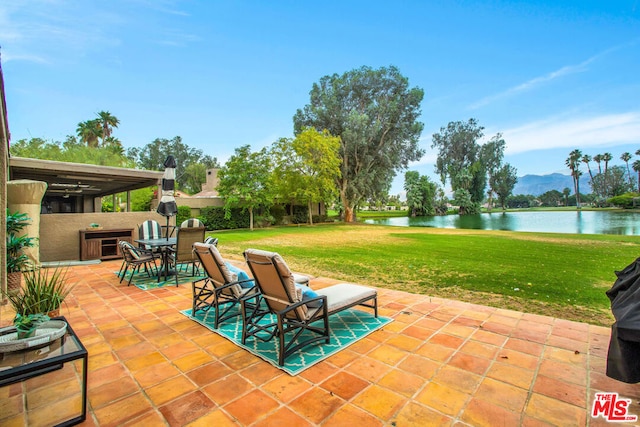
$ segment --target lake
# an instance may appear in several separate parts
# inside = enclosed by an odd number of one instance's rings
[[[587,234],[640,235],[640,213],[632,212],[606,211],[525,211],[521,212],[497,212],[463,216],[457,215],[412,218],[408,217],[398,217],[382,219],[366,219],[364,223],[397,226],[472,229],[517,231]]]

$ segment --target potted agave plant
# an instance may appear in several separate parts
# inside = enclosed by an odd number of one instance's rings
[[[15,292],[20,288],[23,272],[30,267],[31,261],[24,251],[24,248],[34,247],[35,243],[35,239],[26,235],[18,235],[31,221],[27,214],[18,212],[11,214],[7,209],[6,232],[7,273],[7,288],[9,292]]]
[[[24,272],[24,286],[15,292],[7,291],[6,296],[15,312],[16,316],[14,323],[17,327],[17,322],[21,322],[25,316],[42,314],[51,317],[59,316],[61,306],[65,299],[73,289],[73,285],[68,284],[66,280],[67,268],[59,266],[53,269],[39,268]]]
[[[43,323],[48,321],[49,317],[44,314],[31,314],[23,316],[24,315],[17,314],[14,320],[14,325],[17,331],[17,339],[24,339],[33,336],[38,326]]]

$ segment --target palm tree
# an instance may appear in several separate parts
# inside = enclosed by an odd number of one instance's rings
[[[604,163],[605,164],[604,171],[605,176],[606,176],[608,168],[608,164],[612,159],[613,158],[611,153],[605,152],[602,156],[602,160]]]
[[[601,174],[602,172],[601,167],[602,155],[600,154],[598,154],[593,157],[593,161],[594,161],[597,163],[598,167],[598,173]]]
[[[604,163],[604,193],[606,197],[609,193],[608,184],[609,179],[608,176],[608,164],[612,159],[613,158],[611,153],[605,152],[602,156],[602,160]]]
[[[638,179],[638,192],[640,192],[640,160],[637,160],[633,162],[632,166],[633,170],[637,173]]]
[[[579,178],[582,173],[579,169],[579,164],[582,154],[580,150],[576,149],[571,151],[565,163],[570,170],[573,178],[574,184],[574,188],[576,196],[576,205],[577,209],[581,209],[580,203],[579,182]]]
[[[79,122],[76,130],[78,136],[82,142],[87,144],[88,147],[98,147],[98,140],[102,134],[100,124],[97,119],[93,120],[89,120],[84,122]]]
[[[116,117],[112,115],[107,111],[102,111],[96,114],[99,118],[100,125],[102,132],[103,146],[106,139],[110,138],[113,128],[118,128],[119,121]]]
[[[625,152],[621,154],[620,159],[624,161],[626,165],[627,172],[630,186],[633,186],[631,178],[629,165],[629,161],[632,157],[631,153]]]
[[[586,154],[584,154],[581,159],[581,161],[587,165],[588,171],[591,181],[593,181],[593,177],[592,172],[590,169],[590,162],[592,159],[592,157],[590,155]]]

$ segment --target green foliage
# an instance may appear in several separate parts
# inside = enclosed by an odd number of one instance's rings
[[[151,210],[151,203],[154,197],[155,187],[144,188],[135,190],[131,192],[131,210],[140,212],[149,211]]]
[[[46,269],[40,268],[23,272],[24,286],[17,292],[3,292],[8,299],[16,313],[25,316],[32,314],[47,313],[54,310],[59,309],[62,303],[72,290],[74,286],[66,283],[67,269],[59,266],[50,272]]]
[[[225,199],[226,218],[230,219],[233,208],[241,207],[248,210],[250,219],[250,229],[254,226],[253,216],[254,210],[259,207],[269,207],[274,201],[270,161],[266,148],[252,153],[249,144],[236,149],[234,154],[220,170],[218,174],[219,179],[218,194]]]
[[[490,180],[492,189],[496,192],[500,204],[503,209],[506,209],[506,200],[511,194],[518,180],[517,175],[517,170],[509,164],[507,163],[495,171]]]
[[[513,209],[534,207],[538,206],[535,197],[531,195],[526,195],[520,194],[518,195],[514,195],[507,197],[506,202],[507,207]]]
[[[177,162],[176,173],[176,189],[185,190],[188,192],[193,191],[197,187],[196,192],[200,190],[200,184],[205,183],[205,175],[190,167],[191,164],[200,163],[204,165],[205,169],[219,167],[217,159],[203,154],[202,150],[193,148],[183,143],[180,135],[169,140],[164,138],[157,138],[151,143],[141,148],[134,147],[127,150],[127,157],[135,162],[136,165],[142,169],[159,171],[164,170],[164,162],[169,155],[173,156]]]
[[[282,200],[290,200],[306,202],[309,207],[314,203],[323,202],[327,204],[337,196],[336,182],[340,175],[340,167],[341,159],[339,155],[340,139],[332,136],[326,131],[320,132],[313,128],[306,128],[295,137],[295,139],[282,138],[273,144],[270,154],[274,165],[271,180],[273,184],[275,196]],[[309,215],[309,223],[313,223],[313,218]]]
[[[284,216],[286,216],[286,210],[284,206],[280,204],[276,204],[270,208],[270,213],[272,216],[274,220],[274,225],[282,225],[283,223]]]
[[[49,317],[45,314],[40,313],[36,314],[31,314],[24,316],[17,312],[13,323],[17,330],[24,333],[30,331],[34,329],[39,325],[49,320]]]
[[[218,230],[244,228],[249,228],[250,219],[247,210],[240,208],[231,208],[228,219],[226,209],[222,207],[206,207],[201,209],[201,214],[199,218],[204,222],[207,230]]]
[[[176,223],[178,226],[184,221],[190,218],[191,218],[191,208],[188,206],[178,206],[177,208],[178,210],[176,216]]]
[[[308,214],[308,207],[306,206],[295,205],[294,207],[293,205],[293,213],[291,218],[291,222],[295,224],[303,224],[307,222]]]
[[[566,196],[562,193],[557,190],[551,190],[544,193],[538,197],[540,201],[542,206],[549,207],[556,207],[563,203],[566,197],[568,197],[570,190],[566,187],[567,193],[566,191]]]
[[[6,225],[6,243],[7,265],[7,273],[24,271],[30,264],[30,258],[24,253],[23,249],[35,246],[35,239],[26,235],[18,235],[25,227],[31,223],[31,220],[26,213],[20,213],[16,212],[11,214],[7,208]]]
[[[614,206],[620,207],[626,209],[637,208],[640,203],[640,194],[636,193],[626,193],[619,196],[615,196],[607,200],[608,203]],[[636,199],[636,202],[633,201]]]
[[[11,145],[10,150],[12,156],[77,163],[130,168],[134,166],[132,162],[120,152],[109,146],[102,147],[94,147],[88,146],[78,143],[74,137],[69,136],[66,141],[62,143],[54,141],[48,142],[40,138],[33,138],[29,140],[23,139],[16,142]]]
[[[397,171],[406,168],[410,161],[419,160],[424,153],[418,143],[424,125],[417,120],[421,113],[420,106],[424,94],[421,88],[409,88],[408,80],[393,66],[376,69],[364,66],[341,75],[335,74],[322,77],[318,83],[314,83],[310,95],[310,102],[294,116],[295,133],[300,134],[306,127],[313,127],[319,131],[327,130],[330,134],[340,138],[341,175],[337,182],[346,221],[352,221],[353,209],[363,201],[374,198],[388,188]]]
[[[430,216],[436,214],[435,204],[435,200],[438,188],[436,184],[431,181],[428,176],[422,176],[416,171],[409,171],[405,173],[405,179],[404,188],[406,192],[408,211],[409,216]]]
[[[439,133],[433,134],[431,147],[439,149],[436,164],[436,170],[439,174],[443,185],[448,178],[456,199],[455,203],[460,207],[460,214],[471,214],[479,212],[480,206],[484,198],[484,192],[487,182],[487,168],[483,161],[487,161],[494,169],[497,162],[502,159],[499,150],[505,146],[498,135],[493,139],[494,145],[482,152],[478,141],[483,135],[484,127],[480,126],[476,119],[472,118],[465,122],[458,121],[449,123],[446,128],[442,127]]]

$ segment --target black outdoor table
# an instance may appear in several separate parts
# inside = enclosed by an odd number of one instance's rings
[[[170,248],[176,245],[177,240],[174,236],[169,238],[147,239],[139,239],[134,241],[145,247],[157,248],[160,250],[162,257],[162,265],[160,270],[158,273],[158,281],[160,281],[160,277],[164,277],[165,281],[171,274],[169,267],[169,254]]]
[[[82,375],[82,414],[57,425],[60,426],[70,426],[78,424],[86,420],[87,400],[87,374],[88,352],[69,324],[64,316],[51,318],[51,320],[60,320],[67,323],[66,333],[61,337],[52,341],[45,346],[33,349],[28,349],[4,353],[0,353],[0,387],[6,386],[55,371],[62,368],[64,364],[76,360],[82,359],[83,370]]]

